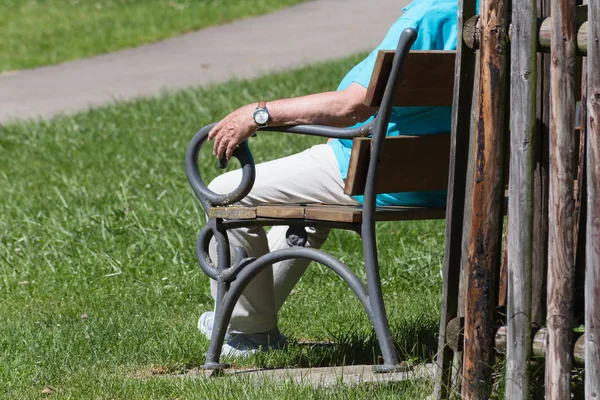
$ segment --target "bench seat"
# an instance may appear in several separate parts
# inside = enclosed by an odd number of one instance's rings
[[[304,205],[300,204],[284,205],[275,204],[254,207],[233,206],[225,207],[211,207],[208,214],[209,218],[234,219],[250,220],[255,219],[293,219],[347,223],[362,223],[362,206],[343,206],[312,204]],[[375,215],[375,221],[393,221],[416,220],[445,219],[445,207],[418,207],[396,206],[377,207]]]

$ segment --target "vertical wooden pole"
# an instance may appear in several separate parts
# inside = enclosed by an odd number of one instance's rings
[[[588,73],[587,94],[587,132],[588,136],[587,155],[587,165],[588,209],[586,235],[587,239],[586,260],[585,299],[586,304],[585,313],[585,361],[586,365],[585,378],[585,399],[600,400],[600,76],[598,69],[600,62],[600,0],[588,0],[589,10],[588,14],[589,22],[587,67]]]
[[[513,400],[529,400],[530,382],[528,368],[531,350],[532,251],[533,247],[533,183],[536,118],[536,97],[537,47],[536,32],[537,28],[535,0],[514,0],[512,6],[511,85],[511,112],[509,201],[508,236],[508,288],[505,398]]]
[[[573,238],[574,214],[574,204],[573,191],[575,175],[574,157],[578,150],[575,141],[575,103],[576,39],[575,0],[552,0],[552,28],[551,103],[550,148],[550,168],[548,288],[547,300],[548,304],[547,320],[548,334],[548,351],[546,361],[546,398],[550,400],[555,399],[571,399],[571,381],[572,357],[571,353],[573,325],[574,246]]]
[[[475,53],[465,45],[462,38],[463,32],[463,22],[475,15],[476,7],[476,0],[459,0],[457,49],[452,124],[450,168],[446,220],[446,237],[444,261],[442,304],[439,335],[438,354],[436,358],[437,372],[434,394],[435,399],[449,399],[451,384],[453,351],[446,345],[446,327],[449,321],[457,316],[459,291],[459,284],[462,249],[463,218],[465,205],[465,192],[468,156],[470,116],[471,114]]]
[[[466,275],[465,337],[464,362],[462,393],[465,399],[481,399],[488,398],[491,387],[491,369],[494,362],[493,340],[494,336],[493,327],[496,287],[496,268],[499,262],[499,253],[501,234],[503,186],[502,177],[504,157],[502,152],[505,133],[505,112],[508,21],[507,14],[508,0],[482,1],[480,10],[482,33],[480,49],[480,86],[479,90],[475,174],[472,202],[471,234]]]
[[[547,253],[548,229],[548,200],[549,166],[548,162],[549,146],[550,102],[550,54],[538,53],[537,92],[537,117],[538,123],[536,135],[536,162],[534,176],[534,231],[532,295],[532,324],[538,328],[544,325],[546,320],[546,282],[548,257]],[[537,12],[538,18],[547,18],[550,14],[550,0],[538,0]]]

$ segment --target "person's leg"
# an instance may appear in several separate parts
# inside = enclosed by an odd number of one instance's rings
[[[344,183],[340,176],[339,168],[332,150],[329,145],[318,145],[295,155],[256,165],[256,180],[252,190],[239,204],[249,206],[267,203],[274,204],[308,203],[349,205],[357,205],[357,201],[343,193]],[[309,263],[305,260],[289,260],[275,264],[274,269],[268,268],[260,274],[248,285],[233,312],[230,327],[232,332],[254,333],[268,331],[277,327],[276,313],[306,269]],[[251,257],[257,257],[267,252],[288,247],[285,235],[288,227],[273,227],[268,234],[268,245],[263,228],[247,228],[231,230],[228,235],[231,247],[243,246]],[[229,192],[239,184],[242,173],[238,170],[223,175],[214,180],[208,187],[219,194]],[[327,237],[328,229],[308,228],[308,247],[319,248]],[[217,253],[212,245],[211,258]],[[215,285],[211,282],[214,291]]]

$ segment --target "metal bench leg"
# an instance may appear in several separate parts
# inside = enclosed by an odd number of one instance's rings
[[[220,323],[224,318],[223,308],[224,300],[230,289],[230,284],[225,281],[222,273],[230,267],[230,254],[229,241],[225,230],[220,227],[219,221],[211,220],[208,225],[212,228],[213,234],[217,245],[218,259],[218,264],[216,280],[217,282],[217,292],[215,302],[215,317],[213,323],[213,328],[209,346],[206,355],[206,359],[205,364],[201,367],[204,369],[225,369],[230,367],[230,364],[219,363],[220,354],[231,313],[224,323]]]
[[[394,346],[385,309],[382,292],[375,236],[375,228],[371,217],[371,221],[365,220],[363,223],[363,247],[367,280],[367,285],[368,295],[371,312],[369,316],[373,325],[382,353],[384,361],[384,365],[376,365],[373,369],[377,372],[393,372],[399,370],[397,353]]]

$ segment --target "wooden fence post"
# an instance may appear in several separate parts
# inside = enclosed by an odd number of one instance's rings
[[[587,243],[586,254],[585,305],[585,358],[586,362],[585,381],[585,399],[600,400],[600,75],[598,71],[600,64],[600,0],[589,0],[588,25],[589,23],[587,66],[588,75],[587,90],[587,132],[588,136],[587,151],[587,166],[588,210],[586,231]]]
[[[533,183],[536,116],[536,93],[537,47],[536,38],[537,22],[535,10],[536,5],[535,0],[514,0],[512,12],[511,69],[511,112],[509,203],[508,228],[508,288],[505,397],[512,400],[529,400],[530,381],[528,368],[531,351],[532,254],[533,244]]]
[[[462,249],[463,216],[465,205],[465,192],[468,154],[469,136],[475,57],[475,52],[467,47],[462,39],[463,21],[475,15],[476,7],[476,0],[459,0],[457,52],[456,59],[452,127],[451,150],[448,195],[446,218],[446,237],[444,262],[442,304],[439,335],[438,352],[436,359],[437,367],[434,394],[434,398],[439,400],[450,398],[452,367],[453,352],[446,344],[446,328],[449,321],[457,316]]]
[[[576,37],[575,0],[552,0],[552,26],[551,103],[550,150],[549,246],[548,292],[547,296],[548,308],[547,316],[548,338],[548,351],[546,361],[546,396],[547,400],[558,399],[571,399],[571,378],[572,358],[571,354],[573,322],[574,248],[573,238],[574,214],[574,202],[573,193],[575,173],[574,157],[577,152],[575,141],[575,97]]]
[[[532,276],[532,324],[539,327],[545,325],[546,315],[546,282],[548,257],[547,253],[548,229],[548,218],[549,148],[550,102],[550,54],[539,53],[537,60],[538,67],[537,76],[537,118],[538,122],[536,136],[536,162],[534,174],[534,238]],[[550,0],[538,0],[537,12],[538,18],[547,18],[550,14]]]
[[[473,193],[470,242],[466,275],[465,339],[462,393],[465,399],[479,399],[488,398],[491,388],[491,373],[494,360],[494,343],[493,321],[496,302],[496,269],[499,263],[502,217],[502,199],[504,191],[502,183],[503,161],[503,148],[505,132],[505,109],[507,64],[508,0],[482,1],[480,10],[482,31],[480,51],[480,90],[479,88],[475,172]]]

